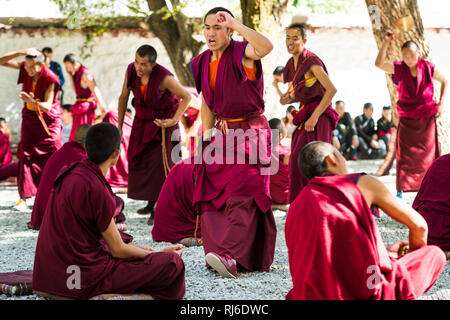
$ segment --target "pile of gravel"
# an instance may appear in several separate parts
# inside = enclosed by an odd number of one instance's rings
[[[241,273],[237,279],[225,279],[206,269],[203,248],[199,247],[186,248],[183,254],[186,270],[186,293],[184,299],[191,300],[220,300],[224,299],[241,300],[283,300],[291,287],[287,250],[284,234],[283,211],[274,211],[278,234],[274,260],[270,272],[263,273],[259,272]],[[0,191],[0,272],[8,272],[33,268],[34,254],[38,232],[27,229],[26,224],[30,219],[31,211],[23,212],[16,212],[11,209],[17,200],[17,187],[2,187]],[[134,236],[136,243],[152,246],[157,250],[171,244],[167,243],[155,243],[151,238],[151,227],[146,224],[148,216],[140,216],[135,212],[146,203],[127,199],[125,195],[120,195],[125,201],[125,213],[127,220],[128,233]],[[408,230],[382,213],[377,222],[386,244],[408,239]],[[450,268],[448,263],[445,269],[436,283],[422,299],[450,299]],[[348,163],[352,171],[365,171],[371,174],[378,166],[380,161],[360,161]],[[0,294],[0,300],[35,300],[42,299],[34,295],[19,297],[8,297]],[[407,193],[404,198],[407,203],[411,204],[416,193]]]

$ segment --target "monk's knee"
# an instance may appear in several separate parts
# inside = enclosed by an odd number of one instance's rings
[[[184,262],[179,254],[178,254],[174,252],[168,252],[166,253],[167,257],[167,261],[165,265],[165,271],[170,274],[175,275],[182,273],[184,274],[185,268]]]
[[[436,267],[438,267],[441,271],[445,268],[447,261],[445,252],[439,247],[434,245],[428,245],[427,247],[429,256],[434,260]]]

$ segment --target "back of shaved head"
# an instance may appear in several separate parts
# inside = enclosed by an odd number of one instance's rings
[[[327,164],[325,160],[327,156],[335,152],[339,152],[330,144],[325,142],[319,141],[314,141],[307,144],[302,150],[297,160],[300,171],[305,177],[309,180],[317,176],[322,176],[328,172]]]
[[[83,124],[79,126],[75,133],[74,140],[76,142],[80,144],[84,147],[85,147],[85,143],[86,137],[87,132],[92,125],[88,124]]]

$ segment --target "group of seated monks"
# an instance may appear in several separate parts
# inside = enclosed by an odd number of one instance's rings
[[[450,155],[439,157],[429,169],[412,208],[391,194],[385,186],[375,178],[363,173],[349,174],[345,159],[336,148],[326,142],[312,142],[305,146],[296,160],[301,172],[310,181],[289,208],[285,226],[285,234],[293,286],[285,298],[290,299],[415,299],[421,296],[434,284],[446,263],[445,253],[450,247],[450,193],[445,182],[449,180]],[[75,299],[87,299],[103,293],[144,293],[156,299],[182,299],[185,292],[185,268],[182,256],[185,246],[201,245],[201,229],[197,212],[192,203],[195,165],[191,158],[182,160],[171,169],[162,189],[156,208],[152,234],[153,240],[174,243],[159,252],[150,247],[135,244],[132,237],[117,228],[117,223],[123,219],[124,202],[115,195],[105,177],[109,168],[115,165],[120,155],[121,138],[117,127],[108,123],[84,125],[77,130],[75,142],[59,150],[61,170],[53,178],[51,191],[46,197],[47,209],[40,225],[33,272],[33,292]],[[400,241],[385,248],[374,217],[379,217],[379,209],[409,229],[409,241]],[[80,271],[81,281],[67,285],[74,269]],[[78,160],[65,166],[63,153]],[[271,129],[279,128],[279,122],[271,119]],[[286,133],[281,129],[280,138]]]

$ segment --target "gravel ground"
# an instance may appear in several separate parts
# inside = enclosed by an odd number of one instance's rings
[[[266,273],[257,272],[240,274],[236,280],[224,279],[205,268],[204,252],[202,247],[196,247],[186,248],[183,255],[186,268],[186,289],[185,300],[220,300],[224,299],[243,300],[282,300],[291,287],[291,279],[289,271],[287,251],[284,236],[283,211],[274,211],[278,233],[274,260],[270,272]],[[17,187],[2,187],[0,191],[0,272],[7,272],[25,269],[33,269],[34,253],[38,232],[27,229],[26,224],[30,219],[31,211],[23,212],[16,212],[11,209],[17,200]],[[151,228],[146,223],[148,217],[137,215],[136,210],[143,206],[143,202],[127,199],[125,194],[120,196],[126,201],[125,214],[127,218],[128,233],[135,236],[135,243],[149,245],[157,249],[163,248],[168,243],[154,243],[151,238]],[[408,230],[382,213],[377,222],[386,244],[408,238]],[[442,300],[440,299],[450,300],[450,268],[448,262],[447,266],[435,284],[422,299]],[[350,170],[355,172],[363,171],[373,175],[380,164],[380,160],[368,160],[348,163]],[[36,300],[41,298],[34,295],[19,297],[8,297],[0,294],[0,300]],[[390,176],[381,179],[391,191],[395,192],[393,171]],[[416,193],[406,193],[403,200],[411,205]]]

